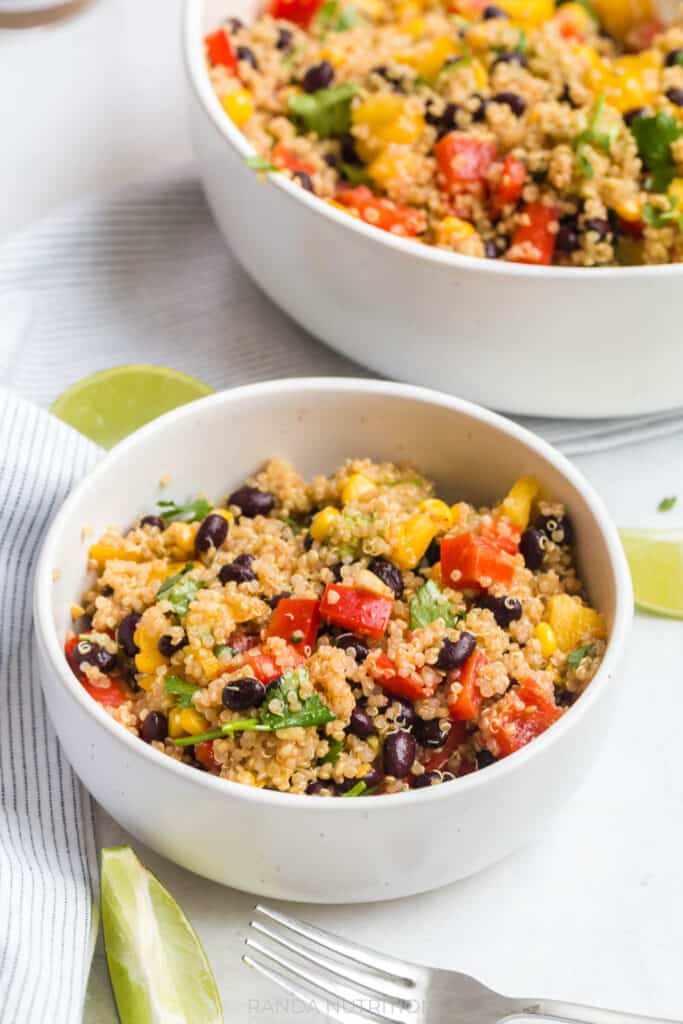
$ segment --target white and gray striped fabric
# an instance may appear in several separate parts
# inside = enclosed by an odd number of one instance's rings
[[[99,456],[96,446],[33,405],[0,388],[0,558],[3,580],[0,590],[0,878],[0,1021],[4,1024],[69,1024],[80,1022],[95,933],[95,896],[97,868],[90,800],[67,763],[47,719],[32,646],[31,586],[34,564],[47,523],[68,492]]]
[[[112,196],[89,198],[61,211],[0,246],[0,382],[44,406],[70,383],[98,370],[119,364],[141,362],[168,365],[199,377],[216,389],[277,377],[324,374],[368,374],[316,341],[278,310],[249,280],[225,245],[206,204],[199,184],[190,171],[182,170],[175,175],[130,187]],[[524,423],[569,454],[577,454],[664,436],[683,429],[683,408],[676,411],[641,418],[586,421],[526,419]]]

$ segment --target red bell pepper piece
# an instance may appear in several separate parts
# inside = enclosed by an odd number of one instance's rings
[[[321,4],[322,0],[271,0],[269,12],[273,18],[287,20],[303,28],[307,28]]]
[[[204,741],[194,745],[194,756],[209,772],[217,772],[220,767],[215,759],[213,751],[213,741]]]
[[[487,659],[483,652],[475,650],[460,671],[459,683],[461,688],[455,697],[450,694],[447,699],[451,716],[456,721],[469,721],[477,719],[482,702],[482,698],[479,686],[479,676],[482,669],[487,663]]]
[[[495,733],[495,741],[497,748],[495,756],[504,757],[520,749],[544,732],[563,715],[563,710],[555,704],[533,679],[525,679],[516,690],[512,691],[521,703],[521,708],[517,701],[507,700],[505,708]]]
[[[383,637],[392,611],[393,599],[351,587],[334,584],[327,584],[320,607],[322,617],[333,624],[355,633],[378,639]]]
[[[368,187],[363,185],[352,187],[342,185],[337,188],[335,196],[337,202],[356,212],[361,219],[375,227],[403,237],[414,236],[426,230],[426,222],[424,212],[414,207],[402,206],[389,199],[375,196]]]
[[[433,753],[424,764],[425,771],[442,771],[445,767],[453,754],[461,744],[465,741],[467,734],[466,726],[464,722],[453,722],[448,736],[444,745]]]
[[[300,159],[297,155],[293,153],[282,143],[278,143],[272,150],[270,159],[273,165],[281,169],[293,172],[303,172],[309,175],[314,174],[316,169],[314,164],[308,161]]]
[[[85,675],[72,669],[74,674],[88,694],[102,706],[116,708],[131,698],[123,682],[113,677],[107,676],[108,684],[104,686],[91,684]],[[66,657],[71,667],[71,655],[74,648],[79,641],[79,637],[75,636],[67,641],[64,648]]]
[[[243,665],[251,670],[254,677],[264,685],[278,678],[288,669],[295,669],[304,663],[305,659],[295,648],[289,645],[285,657],[281,656],[279,661],[283,664],[278,664],[271,655],[258,652],[248,653]],[[234,667],[230,666],[229,671],[234,671]]]
[[[490,205],[492,214],[497,217],[501,215],[505,207],[517,202],[521,195],[527,176],[526,166],[518,159],[509,153],[505,158],[500,179],[498,184],[491,194]]]
[[[453,193],[483,189],[487,174],[496,157],[497,151],[496,143],[471,136],[463,132],[451,131],[435,144],[434,152],[438,167],[445,180],[447,192]]]
[[[556,207],[551,207],[539,202],[528,203],[524,210],[525,222],[518,226],[513,237],[511,246],[506,257],[508,261],[532,265],[550,265],[554,256],[558,225],[558,211]]]
[[[403,676],[399,674],[396,666],[392,659],[384,653],[379,653],[370,664],[370,671],[373,677],[380,686],[394,696],[406,698],[413,701],[431,696],[433,690],[418,675],[408,676]]]
[[[494,584],[499,583],[509,586],[513,579],[516,565],[514,557],[485,538],[471,533],[466,533],[456,536],[442,539],[440,548],[442,581],[444,585],[461,589],[486,589]],[[456,581],[451,574],[456,571],[461,575]]]
[[[229,39],[224,29],[221,28],[205,37],[205,42],[207,54],[209,61],[212,66],[223,66],[237,76],[238,66],[237,59]]]
[[[644,222],[640,220],[634,221],[628,221],[620,217],[618,218],[619,230],[622,233],[627,235],[632,238],[640,240],[643,237],[645,226]]]
[[[280,637],[300,650],[312,650],[316,640],[320,618],[320,602],[314,599],[295,598],[291,597],[281,599],[278,603],[272,616],[266,632],[267,637],[275,636]]]
[[[648,49],[652,46],[655,37],[665,31],[666,27],[662,22],[655,18],[642,22],[636,26],[628,33],[626,41],[629,50],[635,52],[641,52]]]
[[[522,532],[505,517],[496,515],[491,522],[481,526],[481,536],[498,549],[512,555],[517,555]]]

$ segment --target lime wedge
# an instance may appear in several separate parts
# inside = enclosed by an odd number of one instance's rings
[[[214,977],[197,935],[178,905],[155,877],[140,862],[130,846],[102,849],[101,868],[101,889],[102,917],[107,963],[121,1024],[223,1024],[222,1006]]]
[[[655,530],[622,529],[620,534],[632,574],[636,604],[641,608],[660,615],[683,619],[683,529]]]
[[[166,412],[196,399],[212,393],[212,389],[195,378],[166,367],[137,364],[117,367],[100,372],[76,382],[58,397],[49,409],[53,414],[104,448],[110,448],[135,430]]]

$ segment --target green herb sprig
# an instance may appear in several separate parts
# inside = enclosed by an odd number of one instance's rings
[[[609,155],[611,151],[611,147],[618,133],[616,129],[610,132],[599,131],[599,125],[605,105],[605,92],[599,96],[590,118],[588,128],[574,137],[571,143],[577,153],[577,161],[582,174],[586,179],[592,179],[594,175],[594,168],[584,151],[587,146],[597,147]]]
[[[157,502],[160,510],[160,515],[166,525],[174,521],[192,522],[204,520],[211,511],[213,506],[204,498],[199,498],[194,501],[185,505],[181,505],[169,500],[161,500]]]
[[[646,182],[647,188],[657,192],[665,192],[671,182],[676,175],[676,166],[671,149],[672,143],[683,135],[683,129],[676,119],[663,111],[659,111],[656,115],[633,118],[629,126],[638,146],[639,155],[650,174]]]
[[[280,169],[266,158],[258,154],[256,154],[245,158],[245,166],[253,170],[261,172],[275,172]]]
[[[156,601],[164,600],[169,602],[174,613],[181,619],[186,615],[192,602],[195,598],[199,590],[205,588],[205,583],[186,576],[194,566],[190,561],[180,572],[165,579],[157,592]]]
[[[575,649],[567,657],[567,663],[571,668],[576,669],[579,667],[584,658],[592,655],[594,651],[594,645],[589,645]]]
[[[666,512],[672,509],[676,506],[678,500],[676,496],[671,496],[662,499],[659,503],[657,507],[658,511],[662,513]]]
[[[193,707],[192,695],[200,688],[197,686],[187,682],[179,677],[171,675],[166,677],[164,684],[165,692],[176,696],[176,706],[183,709]]]
[[[434,580],[429,580],[419,589],[409,605],[410,621],[411,630],[425,627],[439,618],[443,619],[446,628],[452,628],[462,616],[455,610],[453,605],[444,595],[439,585]]]
[[[288,106],[289,112],[305,131],[316,133],[321,138],[344,135],[351,128],[351,103],[358,90],[355,84],[343,83],[336,86],[319,90],[311,94],[291,93],[288,98]]]

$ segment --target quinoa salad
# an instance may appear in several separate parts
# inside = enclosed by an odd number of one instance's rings
[[[495,507],[478,509],[463,500],[453,505],[436,496],[432,484],[413,468],[363,459],[350,461],[333,475],[306,482],[290,464],[275,458],[216,507],[202,496],[182,506],[167,499],[124,533],[110,528],[90,547],[88,567],[94,580],[72,612],[75,630],[66,636],[65,657],[86,691],[125,729],[173,759],[228,780],[289,793],[347,797],[389,793],[447,783],[514,753],[555,723],[589,685],[605,653],[605,619],[587,603],[574,561],[574,527],[563,506],[543,496],[537,480],[522,477]]]
[[[526,264],[577,267],[675,263],[683,261],[683,18],[667,28],[651,17],[626,31],[624,0],[561,3],[554,0],[450,0],[272,0],[251,26],[233,17],[205,38],[208,73],[222,108],[257,151],[246,163],[256,172],[277,171],[350,216],[402,237],[464,255]]]

